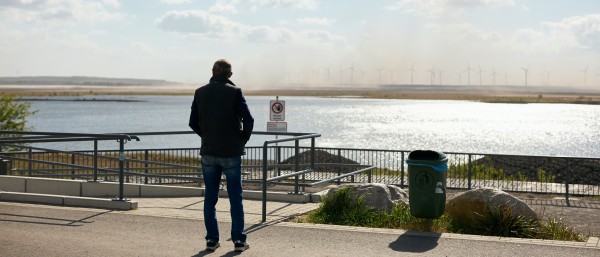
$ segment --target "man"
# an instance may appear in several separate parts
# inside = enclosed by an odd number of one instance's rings
[[[206,250],[213,251],[220,247],[218,226],[215,206],[218,200],[220,183],[222,174],[226,177],[230,206],[230,211],[232,223],[231,236],[235,251],[241,252],[249,248],[247,241],[247,236],[244,231],[244,213],[242,201],[241,166],[241,157],[244,153],[244,148],[252,133],[254,121],[241,90],[229,79],[232,75],[231,64],[226,60],[222,59],[215,62],[212,69],[212,77],[207,85],[200,87],[195,91],[194,100],[192,104],[189,125],[201,138],[201,151],[200,149],[202,171],[205,185],[204,214],[204,220],[207,233],[206,238]]]

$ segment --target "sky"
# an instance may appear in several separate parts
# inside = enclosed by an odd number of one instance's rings
[[[359,1],[337,0],[178,0],[0,0],[0,76],[93,76],[127,78],[158,79],[194,84],[205,84],[211,76],[210,70],[215,60],[225,58],[233,64],[233,81],[240,86],[255,89],[299,85],[314,87],[340,85],[365,86],[383,84],[488,85],[555,86],[600,88],[600,0],[379,0]]]

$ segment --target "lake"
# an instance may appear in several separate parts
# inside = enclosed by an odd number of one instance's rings
[[[314,132],[323,135],[315,142],[320,147],[360,148],[404,150],[429,149],[451,152],[600,157],[600,106],[567,104],[510,104],[436,100],[390,100],[350,98],[279,97],[286,102],[285,115],[289,132]],[[50,97],[51,101],[32,101],[32,108],[39,111],[28,119],[28,124],[36,131],[92,133],[127,133],[189,130],[188,122],[192,96],[88,96],[84,97]],[[142,137],[140,142],[131,142],[126,145],[127,149],[150,148],[199,147],[200,141],[196,135],[179,135],[175,136],[152,136]],[[256,131],[266,131],[266,123],[269,118],[269,101],[275,98],[247,96],[247,101],[254,117]],[[44,144],[39,146],[63,149],[92,149],[92,143],[76,144]],[[275,137],[253,136],[248,146],[261,146],[264,140]],[[117,142],[102,142],[101,149],[118,149]],[[76,99],[103,100],[109,101],[71,101]]]

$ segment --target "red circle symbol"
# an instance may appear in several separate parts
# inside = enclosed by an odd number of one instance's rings
[[[276,102],[272,104],[271,109],[274,113],[281,113],[284,109],[283,105],[279,102]]]

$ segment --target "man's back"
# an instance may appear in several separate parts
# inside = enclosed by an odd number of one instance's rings
[[[226,157],[240,155],[243,153],[245,142],[242,138],[241,130],[242,128],[241,119],[241,115],[238,111],[240,102],[240,98],[243,98],[241,90],[233,85],[228,79],[222,78],[213,78],[210,83],[197,89],[195,93],[195,102],[198,115],[198,123],[200,130],[200,135],[202,139],[201,154],[205,154],[222,157]]]

